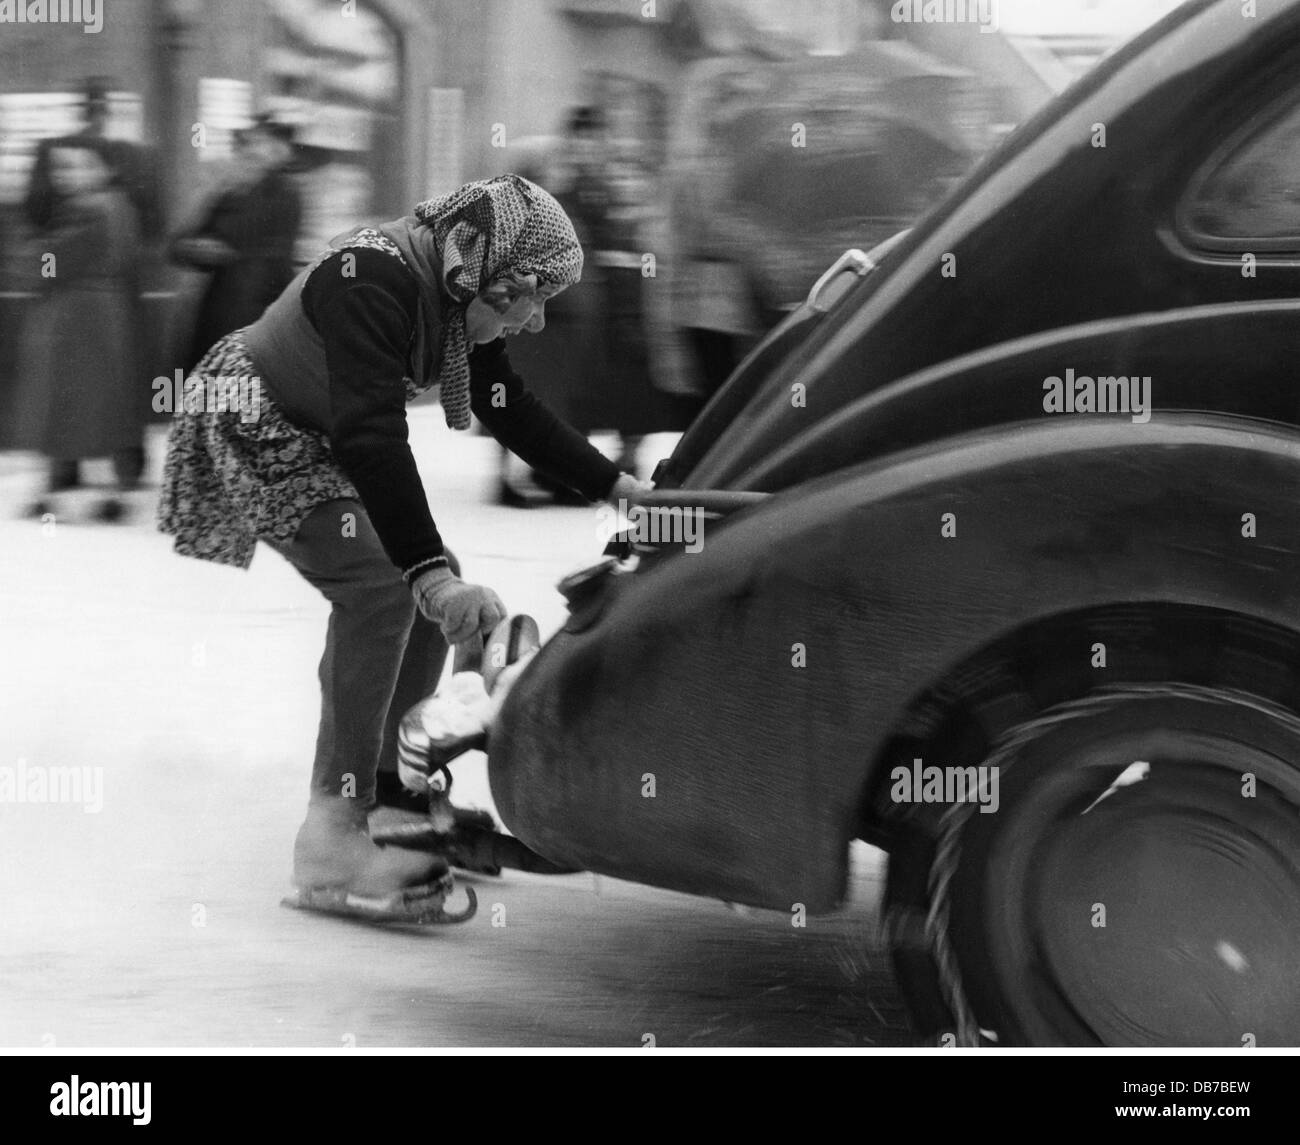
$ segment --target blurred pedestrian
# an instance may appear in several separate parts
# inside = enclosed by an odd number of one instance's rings
[[[26,220],[39,237],[57,223],[62,192],[53,170],[52,151],[71,144],[94,148],[111,171],[115,188],[125,195],[133,210],[137,246],[127,269],[132,328],[128,348],[129,370],[133,385],[131,398],[137,409],[138,438],[120,450],[115,461],[120,478],[130,486],[137,485],[145,470],[144,429],[150,398],[149,380],[157,371],[150,368],[148,349],[153,340],[140,294],[157,268],[157,248],[164,231],[161,185],[153,152],[139,143],[109,137],[112,81],[105,77],[90,77],[83,82],[82,127],[72,135],[44,140],[38,144],[23,205]]]
[[[435,688],[450,644],[470,641],[504,617],[504,607],[492,589],[463,582],[442,542],[408,442],[406,403],[437,384],[448,426],[468,429],[472,412],[508,449],[593,500],[635,500],[646,491],[529,393],[505,354],[505,335],[544,328],[544,304],[579,278],[584,258],[569,218],[550,194],[516,175],[476,182],[418,206],[412,216],[342,236],[292,283],[253,325],[220,339],[197,368],[200,376],[256,379],[265,390],[254,414],[220,405],[184,410],[171,429],[158,521],[181,554],[247,568],[259,538],[273,547],[333,604],[321,669],[322,710],[307,815],[294,844],[294,880],[302,894],[380,897],[400,919],[406,885],[433,886],[448,870],[435,856],[375,846],[368,835],[368,811],[383,797],[379,773],[396,778],[398,729],[406,711]]]
[[[256,320],[294,276],[294,249],[302,214],[301,195],[287,169],[294,157],[292,128],[261,115],[251,127],[236,134],[235,142],[235,169],[233,177],[203,208],[198,222],[173,240],[169,251],[172,262],[210,275],[201,298],[183,368],[188,373],[219,338]]]
[[[749,58],[708,59],[694,64],[684,76],[670,181],[674,226],[673,286],[678,327],[684,330],[694,352],[695,392],[705,401],[718,390],[765,331],[779,319],[790,256],[774,229],[755,220],[753,209],[743,201],[736,180],[737,120],[763,105],[765,85],[770,82],[761,64]]]
[[[600,229],[595,233],[592,260],[602,271],[601,317],[597,325],[603,340],[603,376],[586,376],[585,380],[593,412],[589,415],[600,427],[617,431],[620,441],[619,467],[635,474],[641,441],[647,434],[684,431],[697,410],[699,403],[659,389],[653,364],[648,322],[646,256],[655,254],[647,242],[654,195],[650,179],[640,162],[630,157],[609,163],[607,174],[609,200]]]
[[[593,402],[591,380],[609,378],[605,357],[606,343],[602,330],[604,270],[588,258],[581,281],[574,284],[547,307],[547,330],[511,351],[533,389],[552,411],[585,436],[602,427],[599,403]],[[611,198],[605,167],[604,116],[596,106],[578,106],[568,114],[562,135],[548,156],[532,158],[540,177],[545,166],[546,185],[568,215],[583,251],[591,251],[597,235],[603,233]],[[506,506],[524,507],[547,494],[560,504],[585,504],[585,498],[534,470],[529,481],[512,478],[509,452],[501,452],[497,501]]]
[[[163,234],[163,215],[160,185],[152,152],[147,148],[130,140],[111,138],[108,134],[111,115],[110,97],[111,81],[104,77],[90,77],[83,84],[82,127],[72,135],[43,140],[38,144],[23,206],[28,220],[38,232],[51,225],[61,193],[51,171],[51,150],[72,143],[94,146],[114,174],[116,186],[124,192],[135,212],[138,239],[146,245],[157,242]]]
[[[53,495],[79,485],[81,460],[111,456],[119,492],[132,488],[139,477],[132,451],[142,435],[142,419],[132,367],[132,300],[137,271],[137,230],[134,211],[120,180],[94,142],[71,137],[47,150],[47,165],[55,202],[42,233],[32,244],[26,259],[43,294],[21,335],[20,368],[23,381],[20,436],[49,458],[47,494],[29,508],[36,517],[54,510]],[[125,511],[122,501],[114,495],[101,503],[95,512],[101,520],[119,520]]]

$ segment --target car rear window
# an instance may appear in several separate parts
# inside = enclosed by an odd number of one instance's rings
[[[1192,183],[1180,213],[1182,231],[1192,245],[1219,250],[1300,250],[1300,103],[1293,103],[1281,112],[1259,117],[1264,124],[1251,128],[1212,159]]]

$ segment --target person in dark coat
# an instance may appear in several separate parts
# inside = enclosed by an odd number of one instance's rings
[[[532,389],[558,415],[584,435],[605,427],[603,409],[593,398],[591,381],[607,379],[606,342],[603,327],[604,269],[588,259],[581,279],[548,306],[546,331],[515,349],[516,362],[529,378]],[[580,105],[569,114],[547,185],[570,219],[583,250],[593,250],[605,225],[611,201],[610,189],[604,177],[604,116],[598,108]],[[505,506],[526,507],[533,503],[526,490],[511,480],[509,455],[504,449],[500,457],[498,501]],[[531,482],[562,504],[584,504],[583,498],[534,469]]]
[[[221,337],[256,320],[294,276],[294,248],[302,216],[301,195],[286,168],[293,156],[291,129],[261,116],[254,126],[236,135],[237,179],[216,195],[203,212],[198,224],[172,242],[172,261],[210,275],[196,313],[194,330],[183,366],[187,374]]]
[[[392,918],[402,918],[403,887],[434,885],[449,869],[432,855],[376,846],[369,836],[368,814],[380,798],[379,773],[397,774],[398,729],[407,709],[434,689],[450,645],[465,642],[491,630],[506,614],[492,589],[462,580],[437,528],[408,440],[406,404],[437,384],[448,427],[467,430],[472,414],[525,463],[544,469],[592,501],[638,501],[648,488],[616,467],[528,391],[506,355],[505,336],[542,330],[546,301],[579,280],[584,258],[571,222],[553,196],[517,175],[476,182],[417,206],[412,216],[342,235],[254,323],[219,340],[199,365],[197,377],[253,380],[262,397],[232,410],[225,402],[188,404],[172,425],[158,520],[181,554],[247,568],[259,539],[275,549],[331,602],[332,610],[321,667],[322,709],[307,814],[294,843],[294,879],[301,895],[340,894],[391,904]]]
[[[570,423],[585,434],[603,427],[598,410],[591,399],[591,379],[606,377],[605,342],[601,328],[604,271],[588,258],[582,280],[564,293],[550,312],[556,328],[554,338],[544,334],[528,346],[530,352],[547,342],[555,359],[544,391]],[[606,176],[605,118],[599,108],[581,105],[570,114],[561,165],[566,171],[554,196],[571,219],[580,244],[586,252],[596,249],[606,228],[613,195]]]
[[[651,199],[650,180],[639,163],[625,161],[608,163],[607,175],[611,198],[602,227],[596,236],[593,260],[603,271],[602,311],[599,327],[604,343],[603,365],[608,377],[586,378],[594,418],[601,427],[615,430],[621,439],[620,467],[636,473],[641,439],[648,434],[685,431],[698,410],[698,402],[665,391],[658,387],[652,363],[646,295],[652,281],[645,276],[643,262],[650,247],[646,230]]]
[[[127,284],[131,308],[131,335],[128,345],[137,427],[136,438],[113,454],[114,472],[124,489],[137,486],[145,470],[144,425],[147,417],[149,394],[145,347],[149,344],[144,307],[140,297],[146,278],[153,273],[164,226],[161,185],[154,153],[142,144],[108,137],[111,81],[103,76],[86,79],[83,90],[83,127],[74,135],[44,140],[38,144],[23,204],[24,218],[37,236],[45,234],[58,220],[62,193],[50,159],[54,149],[72,145],[94,148],[112,172],[115,187],[124,194],[132,209],[138,249],[129,269],[132,277]]]
[[[48,495],[31,506],[30,514],[39,516],[54,510],[53,494],[78,485],[81,460],[109,456],[117,461],[140,440],[142,424],[131,362],[132,306],[138,244],[135,216],[130,200],[98,146],[75,138],[49,149],[47,162],[57,201],[43,234],[31,245],[26,261],[37,267],[44,295],[23,330],[20,358],[26,401],[19,413],[21,436],[50,459]],[[124,511],[121,501],[112,496],[96,510],[102,520],[118,520]],[[130,488],[134,473],[117,471],[119,488]]]

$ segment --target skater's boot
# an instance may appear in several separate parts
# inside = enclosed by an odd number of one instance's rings
[[[335,889],[366,898],[382,898],[396,894],[407,888],[436,884],[448,874],[448,864],[438,856],[397,848],[380,847],[373,842],[368,831],[366,810],[355,799],[318,796],[310,802],[306,819],[299,830],[294,844],[294,883],[300,890],[313,891]]]

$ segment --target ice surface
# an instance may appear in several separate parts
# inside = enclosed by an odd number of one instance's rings
[[[99,769],[101,809],[78,803],[0,802],[0,1044],[34,1046],[640,1044],[648,1032],[661,1044],[843,1044],[900,1040],[897,1004],[868,917],[848,916],[794,931],[780,914],[739,917],[713,903],[583,875],[551,879],[520,875],[477,882],[480,916],[467,925],[426,934],[391,933],[281,910],[293,838],[305,799],[318,707],[316,675],[328,606],[276,553],[262,549],[248,573],[174,556],[152,525],[153,491],[136,494],[132,524],[109,526],[18,519],[40,478],[35,458],[0,455],[0,767]],[[497,448],[489,439],[446,431],[436,408],[412,411],[412,439],[439,526],[470,578],[495,587],[512,610],[530,612],[546,637],[565,616],[556,580],[600,558],[603,541],[594,509],[504,509],[491,504]],[[458,802],[490,806],[481,755],[456,763]],[[880,864],[868,860],[864,894],[874,894]],[[155,435],[150,455],[156,481],[162,448]]]

